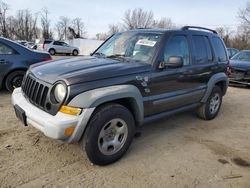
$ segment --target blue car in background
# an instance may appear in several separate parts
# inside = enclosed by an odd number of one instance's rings
[[[0,38],[0,89],[4,87],[9,91],[13,91],[15,88],[20,87],[22,82],[23,76],[24,76],[26,71],[29,67],[31,65],[39,62],[48,61],[52,59],[49,53],[43,52],[34,51],[27,48],[17,43],[5,38],[1,37]]]
[[[248,86],[250,86],[250,50],[244,50],[242,51],[241,51],[235,55],[230,59],[231,74],[229,77],[229,81],[232,83]]]

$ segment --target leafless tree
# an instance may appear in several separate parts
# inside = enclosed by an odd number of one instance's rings
[[[154,24],[154,15],[152,11],[145,11],[141,8],[136,9],[130,10],[130,9],[125,12],[123,20],[123,24],[125,29],[128,30],[140,28],[149,28],[153,26]]]
[[[241,24],[238,28],[238,31],[236,37],[235,37],[233,42],[236,47],[236,44],[238,48],[241,49],[250,49],[250,1],[248,1],[245,8],[243,8],[239,9],[238,15],[239,21],[240,19]]]
[[[2,1],[0,1],[0,29],[1,27],[0,34],[4,37],[8,37],[7,22],[6,24],[7,16],[7,12],[9,9],[9,8],[8,4],[7,4]]]
[[[55,25],[55,29],[57,34],[57,38],[60,40],[63,40],[64,36],[64,32],[63,28],[62,28],[60,23],[58,21]]]
[[[108,32],[104,33],[100,33],[96,34],[96,39],[99,40],[105,40],[111,36],[119,32],[123,31],[122,26],[119,24],[111,24],[110,23]]]
[[[56,27],[55,25],[57,31],[58,37],[60,40],[64,39],[64,40],[68,39],[70,34],[68,29],[70,26],[70,18],[63,16],[62,15],[59,19],[58,23],[57,21]]]
[[[85,26],[81,18],[76,18],[72,20],[72,27],[74,30],[76,35],[75,38],[82,38],[86,35],[86,31]]]
[[[172,29],[176,28],[176,26],[172,21],[170,18],[162,17],[159,21],[155,20],[155,22],[154,26],[158,28]]]
[[[220,37],[224,40],[225,44],[227,47],[231,47],[232,38],[233,34],[233,32],[229,27],[225,26],[221,27],[219,27],[215,29]]]
[[[115,34],[121,31],[122,30],[120,26],[117,24],[110,24],[109,27],[108,35],[110,36]]]
[[[18,10],[17,13],[16,17],[13,20],[14,24],[13,35],[18,39],[30,41],[40,37],[40,31],[39,28],[37,26],[37,20],[38,14],[32,15],[31,12],[27,9],[24,10]]]
[[[97,33],[96,35],[96,39],[99,40],[105,40],[111,35],[109,35],[106,33]]]
[[[247,1],[246,7],[242,9],[239,10],[238,17],[240,18],[241,24],[245,29],[250,30],[250,0],[248,3]]]
[[[46,7],[42,9],[40,13],[41,19],[42,33],[42,37],[45,39],[53,38],[53,33],[51,29],[50,30],[51,20],[49,18],[49,11]]]

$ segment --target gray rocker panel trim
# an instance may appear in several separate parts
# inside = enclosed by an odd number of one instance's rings
[[[136,86],[132,85],[118,85],[116,86],[112,86],[100,88],[88,91],[80,94],[73,98],[68,105],[71,106],[83,108],[91,108],[96,107],[104,103],[113,101],[115,100],[127,98],[132,106],[134,115],[135,115],[136,120],[139,124],[143,122],[144,115],[144,111],[143,100],[140,92]]]
[[[226,74],[221,72],[222,73],[218,73],[212,76],[209,81],[207,85],[207,89],[205,94],[201,101],[202,102],[206,102],[211,93],[213,89],[216,84],[217,83],[221,81],[224,81],[226,85],[225,86],[225,91],[221,91],[224,93],[222,94],[225,94],[228,87],[229,82],[228,78]]]

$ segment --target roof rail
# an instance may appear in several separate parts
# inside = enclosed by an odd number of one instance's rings
[[[191,28],[195,29],[206,30],[216,34],[218,34],[217,31],[210,29],[202,27],[194,26],[185,26],[180,29],[182,30],[189,30],[190,28],[193,29]]]

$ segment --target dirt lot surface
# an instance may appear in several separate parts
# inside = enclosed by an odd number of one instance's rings
[[[185,113],[146,125],[141,129],[142,135],[135,139],[128,152],[121,160],[114,164],[104,167],[95,166],[91,165],[86,156],[79,145],[69,145],[56,140],[49,139],[35,129],[30,126],[24,128],[16,118],[11,105],[10,94],[0,91],[0,187],[7,187],[118,187],[183,187],[187,188],[192,187],[221,187],[219,188],[239,187],[250,188],[250,90],[243,88],[229,88],[227,96],[224,99],[222,108],[220,114],[215,120],[209,121],[204,121],[198,118],[192,113]]]

